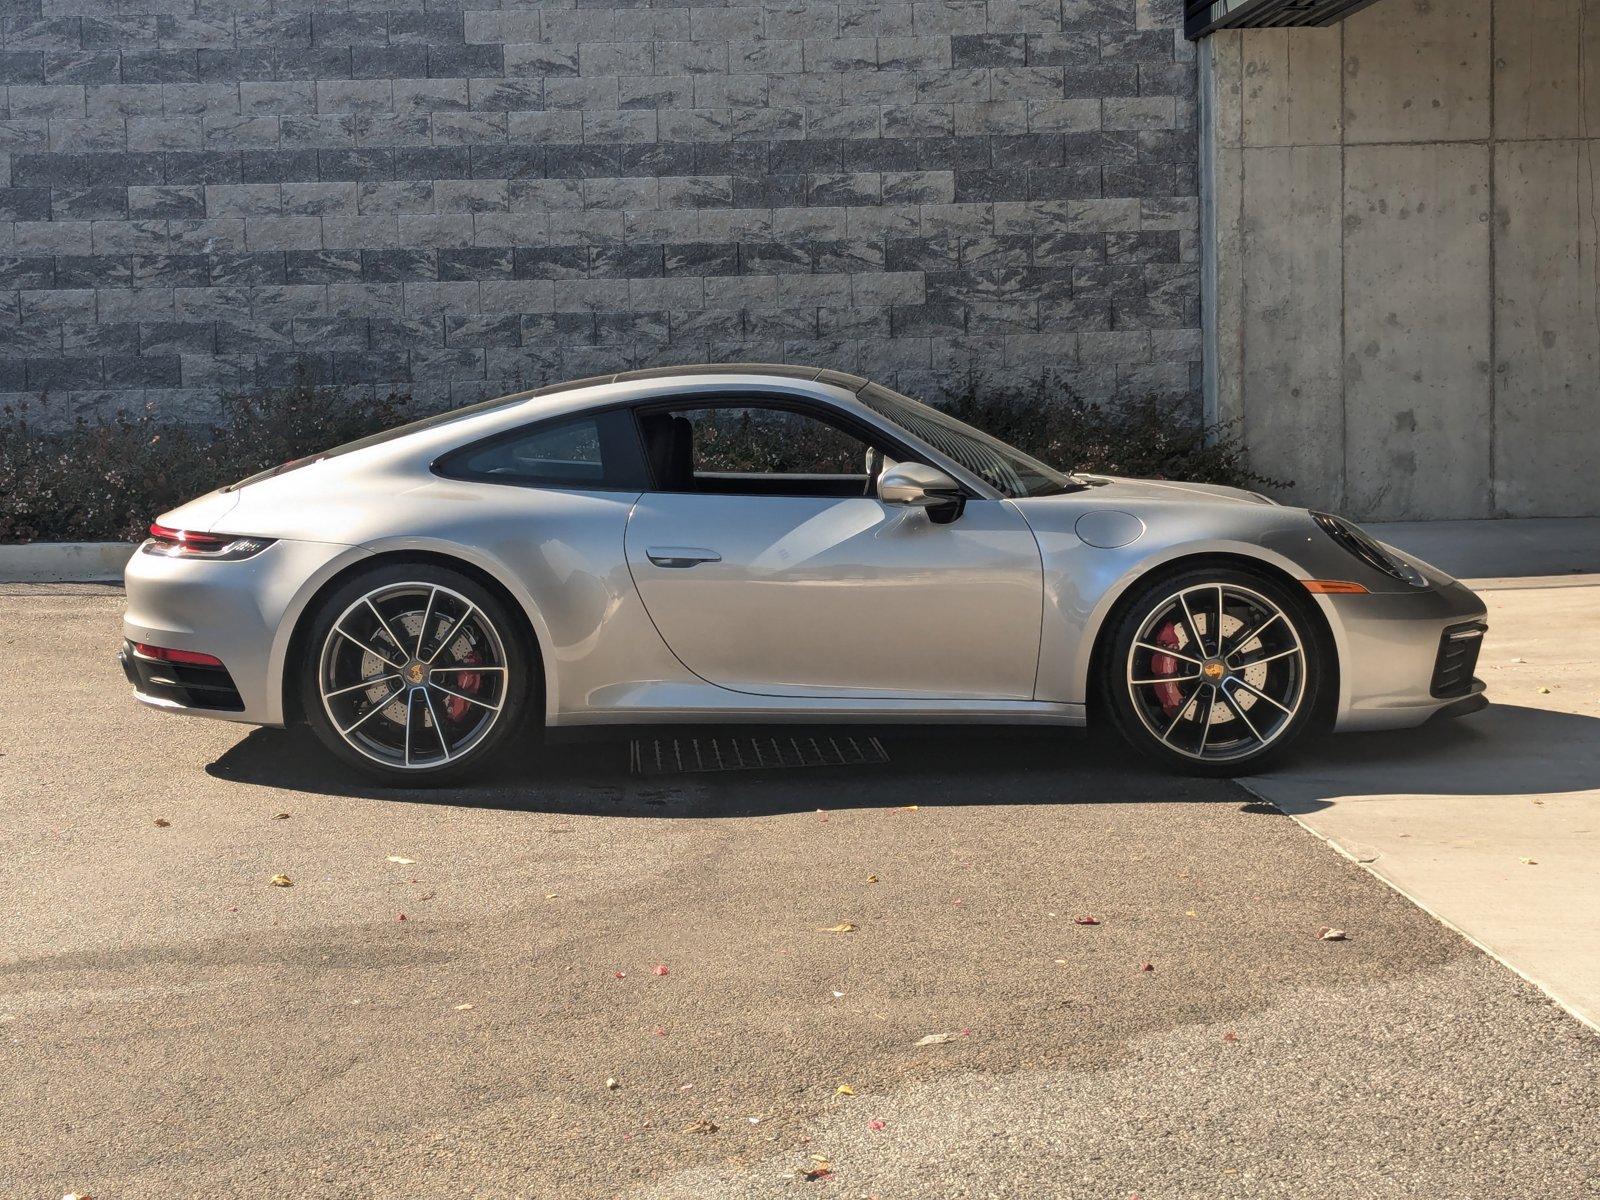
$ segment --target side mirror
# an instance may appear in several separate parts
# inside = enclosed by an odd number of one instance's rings
[[[878,481],[878,496],[886,504],[928,509],[931,519],[938,523],[948,523],[961,514],[964,498],[960,485],[943,471],[924,464],[908,462],[894,465],[881,474]]]

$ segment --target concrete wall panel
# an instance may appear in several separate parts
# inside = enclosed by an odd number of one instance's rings
[[[1337,284],[1340,268],[1339,200],[1341,185],[1341,154],[1338,147],[1291,147],[1245,152],[1243,158],[1241,391],[1253,400],[1243,411],[1243,432],[1256,469],[1271,477],[1293,481],[1294,487],[1276,489],[1287,500],[1340,507],[1343,499],[1323,481],[1339,478],[1343,449],[1341,298]]]
[[[1495,0],[1495,120],[1497,137],[1508,139],[1565,138],[1600,135],[1600,79],[1588,65],[1600,62],[1600,0]]]
[[[1600,235],[1597,231],[1596,193],[1600,180],[1600,143],[1593,141],[1515,142],[1499,146],[1495,162],[1497,249],[1495,268],[1498,350],[1496,476],[1497,505],[1509,515],[1576,516],[1600,512],[1600,425],[1596,411],[1596,385],[1600,378]]]
[[[1346,153],[1344,241],[1346,470],[1348,502],[1365,516],[1392,519],[1421,518],[1445,512],[1461,517],[1490,514],[1491,370],[1490,235],[1489,214],[1491,156],[1484,145],[1351,146]]]
[[[1491,127],[1490,0],[1385,0],[1345,22],[1344,109],[1347,140],[1352,143],[1478,139],[1489,137]]]
[[[1241,119],[1243,144],[1255,146],[1314,145],[1338,144],[1341,139],[1342,123],[1340,104],[1341,84],[1340,31],[1324,29],[1267,29],[1254,32],[1242,45],[1241,61],[1243,108]]]

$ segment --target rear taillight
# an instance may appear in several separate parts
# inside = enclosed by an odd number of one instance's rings
[[[207,667],[223,667],[221,660],[212,655],[200,652],[154,646],[143,643],[133,643],[133,648],[138,655],[145,658],[177,664]]]
[[[274,539],[180,530],[153,523],[149,528],[150,538],[142,545],[142,552],[176,558],[236,561],[250,558],[260,553],[273,543]]]

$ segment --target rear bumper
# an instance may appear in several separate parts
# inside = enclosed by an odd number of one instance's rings
[[[131,640],[125,640],[117,659],[135,692],[136,698],[155,707],[203,710],[217,715],[244,711],[244,703],[227,667],[203,666],[167,662],[148,657]]]
[[[302,612],[325,580],[368,553],[356,548],[324,543],[280,540],[252,559],[236,562],[193,561],[135,552],[126,569],[127,608],[122,628],[126,641],[204,653],[220,659],[233,696],[203,689],[202,684],[223,685],[218,677],[194,673],[202,670],[145,659],[124,647],[123,664],[138,699],[153,706],[218,719],[268,725],[283,724],[283,672],[291,635]]]
[[[1445,710],[1458,711],[1464,702],[1482,701],[1483,683],[1472,676],[1488,610],[1480,599],[1465,586],[1451,580],[1414,592],[1328,597],[1331,621],[1339,647],[1342,693],[1336,728],[1343,732],[1417,727]],[[1468,628],[1478,631],[1472,636],[1463,636]]]

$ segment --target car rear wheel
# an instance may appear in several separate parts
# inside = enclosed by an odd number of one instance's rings
[[[1306,733],[1316,712],[1325,673],[1322,648],[1307,600],[1267,575],[1239,569],[1219,568],[1187,572],[1148,583],[1122,612],[1102,664],[1101,699],[1122,736],[1139,751],[1188,773],[1227,776],[1255,771],[1285,752]]]
[[[517,623],[501,601],[467,575],[432,564],[394,564],[365,573],[340,588],[319,606],[300,666],[302,712],[321,741],[341,759],[383,781],[403,786],[429,786],[460,780],[485,766],[524,722],[533,664]]]

